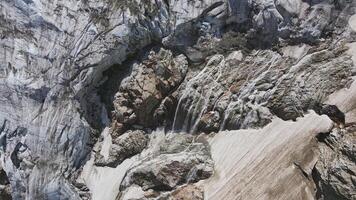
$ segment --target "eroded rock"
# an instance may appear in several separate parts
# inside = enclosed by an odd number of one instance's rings
[[[317,197],[324,200],[339,199],[352,199],[356,198],[355,188],[356,172],[356,149],[355,145],[356,141],[356,130],[354,125],[342,129],[336,128],[330,133],[324,133],[319,135],[318,138],[321,143],[319,146],[320,152],[320,158],[313,170],[313,178],[317,185]]]
[[[123,189],[130,187],[132,185],[137,185],[141,187],[143,191],[147,191],[151,189],[158,192],[174,190],[177,187],[186,183],[193,183],[203,179],[209,178],[213,172],[213,164],[211,161],[209,150],[206,143],[194,142],[192,136],[181,134],[169,134],[159,144],[159,154],[155,157],[146,159],[138,165],[134,167],[127,172],[127,175],[123,181],[121,187]]]
[[[128,78],[124,80],[118,92],[115,97],[114,104],[115,109],[114,118],[119,124],[123,124],[123,126],[127,126],[137,124],[146,127],[152,127],[158,124],[154,119],[154,112],[159,106],[162,100],[171,93],[174,88],[178,86],[185,76],[187,69],[187,62],[184,56],[182,55],[175,57],[173,55],[170,51],[162,49],[158,53],[150,52],[148,59],[141,64],[134,64],[133,67],[132,73]]]
[[[106,166],[115,167],[119,164],[124,160],[142,152],[142,150],[146,148],[149,139],[146,133],[146,132],[140,130],[136,130],[134,131],[128,131],[116,138],[112,138],[112,143],[110,146],[108,158],[106,158],[102,155],[99,153],[95,162],[96,166]]]

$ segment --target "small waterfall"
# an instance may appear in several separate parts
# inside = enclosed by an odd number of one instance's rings
[[[202,108],[200,112],[198,117],[194,120],[194,123],[192,129],[191,128],[190,133],[194,133],[197,129],[199,122],[203,114],[206,110],[210,101],[209,96],[210,98],[213,88],[210,88],[205,99],[204,98],[204,103]]]
[[[230,117],[231,111],[235,106],[238,103],[236,102],[231,103],[231,96],[230,99],[228,106],[224,112],[224,116],[223,114],[224,117],[222,123],[220,127],[220,131],[223,131],[225,128],[227,121]]]
[[[227,90],[221,85],[225,63],[223,56],[217,56],[210,59],[202,71],[201,71],[186,83],[186,85],[178,102],[173,122],[172,130],[193,133],[197,131],[200,121],[203,116],[208,111],[210,105],[214,111],[217,102],[220,97],[215,96],[219,89],[223,89],[222,92]],[[246,73],[247,77],[240,90],[239,94],[230,94],[227,107],[226,108],[222,115],[222,121],[220,126],[220,130],[224,130],[228,125],[236,124],[236,125],[240,124],[242,119],[236,116],[240,114],[244,113],[244,108],[248,102],[243,102],[256,92],[256,87],[261,81],[267,77],[270,71],[274,66],[280,55],[274,55],[269,58],[269,62],[262,62],[259,60],[254,61],[251,65],[251,71]],[[260,53],[257,51],[256,56]],[[235,118],[232,120],[232,115]]]
[[[196,132],[201,118],[206,111],[209,106],[211,102],[215,102],[220,97],[216,96],[213,100],[211,98],[215,91],[216,92],[220,90],[222,87],[218,80],[222,77],[222,72],[225,62],[222,55],[218,55],[220,56],[213,57],[207,64],[202,71],[201,71],[194,77],[188,81],[184,90],[183,90],[176,109],[172,127],[173,132],[180,131],[192,133]],[[182,124],[178,123],[182,122]]]
[[[242,99],[244,99],[248,97],[255,92],[256,92],[255,87],[258,82],[267,76],[271,69],[273,67],[280,56],[281,55],[273,55],[269,62],[268,62],[257,71],[252,77],[257,75],[257,77],[252,80],[249,80],[250,74],[249,75],[249,76],[244,83],[242,87],[238,96],[231,96],[229,102],[228,106],[224,112],[223,119],[222,123],[220,127],[220,131],[223,131],[226,127],[227,122],[231,117],[232,111],[236,111],[236,107],[242,109],[238,112],[243,113],[244,103]],[[230,123],[234,124],[238,124],[239,118],[237,118],[232,122]],[[255,62],[252,66],[256,64]]]

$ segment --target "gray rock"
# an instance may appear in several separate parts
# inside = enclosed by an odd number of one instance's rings
[[[11,192],[10,183],[6,174],[4,170],[1,167],[0,172],[0,198],[4,200],[10,200],[12,199]]]
[[[184,56],[182,55],[174,57],[170,51],[161,49],[157,54],[153,51],[149,54],[148,59],[139,65],[134,64],[131,75],[128,78],[124,79],[118,93],[115,95],[114,106],[115,109],[114,118],[117,122],[127,126],[135,124],[141,125],[147,127],[151,127],[158,124],[154,120],[154,115],[155,111],[159,106],[163,99],[171,93],[174,88],[178,86],[183,79],[187,70],[187,62]]]
[[[209,178],[213,172],[213,165],[206,144],[200,143],[192,142],[190,137],[184,134],[184,135],[168,136],[159,146],[160,155],[154,158],[145,160],[141,163],[128,171],[126,176],[121,185],[122,189],[129,187],[134,184],[140,186],[145,191],[151,189],[158,191],[169,191],[183,184],[188,183],[196,182],[203,179]]]
[[[356,170],[355,158],[356,152],[355,143],[356,139],[355,128],[353,125],[342,129],[335,129],[330,133],[320,134],[318,138],[321,143],[319,147],[321,155],[313,170],[313,178],[317,185],[317,198],[326,200],[333,199],[354,199],[356,196],[355,190]]]
[[[110,148],[109,152],[109,156],[106,160],[102,155],[98,154],[97,153],[97,157],[94,163],[98,166],[106,166],[115,167],[119,164],[126,159],[131,157],[142,152],[142,150],[146,148],[149,139],[148,139],[147,135],[144,131],[138,130],[134,130],[136,131],[128,131],[118,137],[113,139]]]
[[[326,96],[339,89],[349,86],[354,69],[352,61],[344,44],[355,41],[355,34],[348,20],[355,12],[355,1],[316,1],[266,0],[236,1],[225,0],[193,1],[172,0],[142,1],[70,0],[66,1],[28,0],[0,1],[0,123],[0,151],[3,169],[6,173],[10,184],[12,199],[90,199],[84,186],[75,185],[76,180],[103,128],[111,126],[113,142],[110,158],[115,166],[127,158],[140,153],[146,146],[146,136],[142,133],[123,134],[129,129],[154,129],[160,126],[177,131],[196,133],[202,131],[209,132],[227,129],[256,128],[268,124],[274,116],[293,120],[325,100]],[[168,139],[155,157],[142,161],[145,170],[137,166],[130,170],[125,187],[137,182],[146,188],[154,187],[156,179],[158,187],[174,189],[180,185],[208,177],[198,174],[202,172],[211,173],[212,165],[206,145],[190,141],[192,136],[176,136],[176,144]],[[128,68],[132,66],[132,71],[125,80],[120,82],[127,74],[120,74],[115,86],[106,94],[111,97],[116,93],[113,104],[114,112],[108,115],[111,110],[100,94],[102,83],[108,83],[106,71],[118,65]],[[158,43],[171,50],[162,49],[144,59],[134,55],[140,51],[146,52],[148,47]],[[284,48],[303,43],[312,45],[308,50],[296,48],[294,56],[283,55]],[[160,163],[158,171],[147,165],[153,162]],[[132,174],[150,174],[151,180]],[[348,155],[354,155],[349,146],[343,150]],[[179,169],[176,174],[169,171],[169,165]],[[98,157],[97,163],[109,164]],[[125,64],[130,59],[136,64]],[[349,175],[340,175],[345,180]],[[345,169],[352,164],[346,162]],[[348,190],[341,192],[345,196]]]

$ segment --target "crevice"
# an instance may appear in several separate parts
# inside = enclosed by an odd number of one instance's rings
[[[298,169],[302,172],[303,176],[309,180],[310,178],[307,172],[303,169],[299,163],[295,162],[292,163],[298,168],[296,169]]]

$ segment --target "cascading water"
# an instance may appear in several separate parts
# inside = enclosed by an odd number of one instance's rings
[[[239,124],[241,124],[241,115],[244,111],[245,104],[250,104],[252,103],[247,103],[242,100],[244,99],[248,99],[252,93],[252,95],[257,93],[256,88],[257,83],[261,80],[268,76],[268,74],[275,65],[276,61],[280,58],[280,55],[273,55],[270,59],[270,61],[261,66],[259,70],[253,74],[248,74],[256,77],[249,82],[249,77],[243,84],[239,94],[233,94],[229,97],[229,101],[228,105],[225,110],[223,115],[223,119],[219,130],[222,131],[227,128],[227,124],[229,119],[231,120],[229,123],[232,128],[238,128]],[[258,100],[254,101],[252,106],[259,106],[260,103],[264,104]],[[234,119],[230,119],[232,115],[234,115]],[[255,56],[257,56],[259,52],[256,52]],[[256,62],[252,64],[252,65],[256,65]],[[237,113],[232,113],[235,111]]]
[[[196,132],[201,118],[204,113],[207,112],[209,107],[212,106],[212,107],[219,97],[219,95],[214,95],[222,92],[223,85],[218,81],[221,77],[223,68],[225,64],[224,57],[219,55],[212,58],[202,70],[194,77],[188,81],[184,90],[183,90],[176,109],[172,127],[172,131],[176,132],[180,131],[192,133]]]

